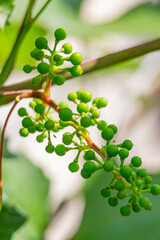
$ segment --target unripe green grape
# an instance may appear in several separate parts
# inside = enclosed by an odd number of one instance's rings
[[[108,197],[112,194],[111,193],[110,189],[106,188],[104,188],[101,190],[101,194],[102,196],[107,198]]]
[[[143,181],[141,179],[137,179],[135,182],[136,186],[139,187],[143,184]]]
[[[87,160],[94,160],[95,158],[95,152],[92,150],[88,150],[85,152],[84,159]]]
[[[108,202],[109,205],[113,207],[117,206],[118,204],[118,199],[114,197],[109,197]]]
[[[41,60],[44,56],[44,52],[36,48],[37,49],[35,49],[30,53],[31,57],[37,60]]]
[[[36,98],[32,99],[37,103],[35,104],[42,104],[43,103],[41,99]]]
[[[70,121],[72,118],[73,113],[72,113],[71,109],[67,108],[64,108],[60,110],[59,114],[59,118],[63,121]]]
[[[43,135],[39,135],[36,137],[36,141],[40,143],[41,143],[45,140],[44,139]]]
[[[30,117],[25,117],[22,121],[22,126],[25,128],[27,128],[31,126],[32,125],[32,121]]]
[[[45,106],[42,104],[38,104],[34,107],[36,108],[34,109],[36,113],[41,114],[43,114],[45,109]]]
[[[102,130],[106,128],[107,127],[107,123],[103,120],[99,121],[97,124],[97,128],[100,130]]]
[[[70,43],[66,43],[62,45],[63,50],[64,48],[64,53],[66,54],[70,54],[72,51],[72,45]]]
[[[122,144],[122,147],[127,148],[125,149],[131,150],[133,146],[133,144],[130,140],[126,139],[128,140],[124,140]]]
[[[98,96],[97,98],[94,98],[93,100],[93,104],[97,105],[99,100]]]
[[[32,66],[28,65],[26,65],[23,67],[23,71],[26,73],[30,73],[32,70],[33,69]]]
[[[80,101],[81,99],[80,97],[81,93],[85,92],[85,90],[83,89],[78,89],[80,90],[76,91],[76,93],[78,97],[77,97]]]
[[[99,98],[97,104],[96,104],[98,108],[102,108],[106,107],[108,103],[106,98],[102,97],[103,98]]]
[[[91,126],[91,118],[87,116],[85,116],[81,118],[80,122],[82,126],[86,128],[90,126]]]
[[[59,62],[62,58],[62,56],[58,54],[56,54],[56,56],[55,54],[53,58],[55,62]]]
[[[106,161],[103,165],[104,170],[107,172],[109,172],[113,170],[114,168],[114,163],[110,161]]]
[[[160,193],[160,185],[156,184],[155,184],[153,185],[152,185],[151,189],[151,193],[154,195],[159,195]]]
[[[144,178],[145,184],[151,184],[152,182],[152,177],[151,176],[147,176]]]
[[[144,177],[148,174],[147,173],[144,169],[138,169],[136,172],[137,176],[139,176],[143,178]]]
[[[132,163],[134,167],[140,167],[142,163],[142,161],[140,157],[135,156],[131,159],[131,163]]]
[[[120,208],[120,212],[122,216],[129,216],[131,214],[131,210],[129,206],[123,206]]]
[[[95,106],[92,106],[90,109],[91,114],[93,111],[97,111],[99,109]]]
[[[83,60],[81,54],[77,52],[76,52],[72,53],[72,55],[70,56],[70,60],[73,65],[77,65],[81,64],[82,60]]]
[[[141,210],[141,205],[140,207],[139,203],[135,203],[133,204],[132,205],[132,210],[136,213],[140,212]]]
[[[57,155],[61,156],[65,155],[66,151],[66,147],[62,144],[59,144],[55,147],[55,151]]]
[[[36,125],[34,123],[32,126],[28,127],[29,134],[30,133],[35,133],[36,131]]]
[[[64,133],[63,136],[62,140],[65,145],[70,145],[72,142],[72,138],[73,138],[71,134],[69,133]]]
[[[69,101],[73,101],[77,99],[78,96],[76,92],[70,92],[68,95],[68,99]]]
[[[70,163],[68,167],[71,172],[77,172],[79,170],[79,166],[77,162],[74,162]]]
[[[58,104],[61,109],[66,108],[68,108],[68,104],[65,102],[61,102]]]
[[[93,111],[92,114],[93,118],[99,118],[100,116],[100,112],[98,111]]]
[[[70,70],[73,77],[77,77],[82,75],[83,71],[82,67],[80,65],[76,65],[72,67],[71,70]]]
[[[53,153],[54,151],[54,146],[52,144],[48,144],[45,149],[47,153],[48,152],[49,153]]]
[[[59,40],[64,40],[67,36],[67,31],[66,30],[62,28],[59,28],[55,30],[54,35],[56,39],[56,40],[61,41]]]
[[[59,86],[64,84],[65,80],[65,77],[62,75],[57,75],[54,80],[55,80],[55,84]]]
[[[39,49],[46,49],[48,44],[47,39],[43,37],[38,37],[40,38],[36,39],[35,44],[35,46]]]
[[[91,161],[87,161],[87,163],[86,161],[83,167],[85,171],[89,174],[91,174],[95,171],[96,167],[95,163]]]
[[[38,64],[37,69],[40,74],[47,74],[49,71],[49,65],[47,63],[43,62],[42,62]]]
[[[121,159],[125,159],[126,158],[129,156],[129,151],[125,148],[124,148],[120,149],[120,151],[118,153]]]
[[[92,98],[92,95],[90,91],[84,91],[80,93],[80,100],[85,103],[90,102]]]
[[[34,109],[36,105],[37,105],[35,101],[31,101],[29,104],[29,106],[33,109]]]
[[[117,197],[120,199],[123,199],[127,196],[126,193],[122,190],[117,193]]]
[[[90,178],[91,176],[91,174],[87,173],[83,168],[81,171],[81,176],[86,179]]]
[[[32,79],[32,84],[36,86],[40,83],[41,79],[41,76],[37,76]]]
[[[111,140],[114,136],[114,132],[111,128],[107,127],[108,128],[103,129],[101,135],[103,139],[107,140]]]
[[[27,128],[21,128],[19,132],[21,136],[26,137],[27,137],[29,133]]]
[[[39,122],[36,126],[36,130],[39,132],[43,132],[44,128],[44,124],[40,123]]]
[[[111,124],[107,126],[112,129],[115,135],[117,132],[117,128],[114,124]]]
[[[85,113],[89,112],[89,108],[87,104],[85,103],[79,103],[77,106],[77,111],[80,113],[85,112]]]
[[[123,189],[124,189],[124,182],[119,180],[117,180],[114,185],[114,188],[119,191]]]
[[[61,127],[66,127],[68,124],[65,122],[61,120],[59,120],[59,123]]]
[[[44,127],[48,130],[53,130],[55,125],[55,124],[53,120],[47,120],[44,125]]]
[[[109,156],[112,157],[116,156],[118,153],[118,147],[115,145],[110,145],[108,146],[106,151]]]
[[[141,198],[140,198],[139,202],[140,206],[146,209],[146,210],[150,210],[152,207],[150,202],[148,198],[144,197],[143,197]]]
[[[27,115],[27,112],[25,108],[20,108],[18,111],[18,115],[21,117],[23,117]]]
[[[128,166],[122,166],[120,169],[120,173],[122,177],[127,178],[129,178],[132,174],[132,169]]]

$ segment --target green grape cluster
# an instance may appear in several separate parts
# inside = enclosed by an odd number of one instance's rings
[[[55,39],[55,43],[53,51],[50,47],[49,47],[47,39],[44,37],[40,37],[36,39],[35,43],[35,47],[36,47],[30,54],[32,58],[39,62],[36,66],[32,66],[28,64],[23,67],[23,71],[26,73],[31,73],[32,70],[37,70],[39,74],[35,77],[32,80],[32,84],[36,86],[37,85],[41,83],[42,77],[44,74],[48,74],[53,77],[55,84],[60,86],[60,85],[64,84],[65,80],[65,78],[62,74],[58,74],[59,70],[64,70],[70,72],[73,77],[77,77],[81,75],[83,73],[82,68],[80,65],[82,61],[82,57],[80,53],[76,52],[72,52],[72,45],[69,43],[64,43],[59,50],[56,50],[57,45],[60,41],[65,39],[67,35],[67,34],[66,30],[62,28],[58,28],[54,33]],[[62,65],[63,65],[65,61],[70,62],[74,65],[71,67],[66,68],[61,66]],[[68,56],[64,56],[64,54],[66,55]]]
[[[76,157],[69,163],[68,168],[73,173],[80,170],[81,174],[84,179],[88,179],[97,171],[101,170],[112,176],[111,181],[104,186],[101,190],[101,194],[104,198],[108,198],[108,204],[113,207],[118,205],[121,199],[127,199],[126,205],[120,208],[120,213],[124,216],[129,216],[132,211],[136,213],[140,212],[143,207],[146,210],[152,210],[152,205],[149,199],[142,194],[149,193],[156,195],[160,195],[160,185],[156,184],[152,184],[152,178],[147,173],[145,169],[141,168],[142,162],[141,158],[137,156],[132,157],[128,163],[130,151],[133,147],[133,143],[129,139],[117,144],[114,139],[118,129],[114,124],[109,124],[100,118],[100,113],[101,109],[106,107],[108,103],[105,97],[96,98],[92,99],[92,95],[90,91],[82,89],[75,92],[70,92],[67,97],[69,101],[74,103],[76,107],[76,112],[72,110],[65,101],[58,104],[59,110],[55,118],[52,117],[53,109],[40,99],[35,98],[28,104],[34,111],[34,116],[30,115],[25,108],[20,108],[18,111],[19,116],[22,117],[22,127],[20,130],[20,135],[26,138],[29,134],[38,133],[35,140],[40,143],[46,142],[45,151],[50,154],[54,153],[60,156],[64,156],[68,151],[73,150],[77,151]],[[55,50],[58,42],[65,39],[67,34],[64,29],[58,28],[55,32],[55,44],[53,52],[49,47],[47,41],[44,37],[39,38],[35,41],[36,49],[31,52],[31,56],[40,62],[37,67],[32,67],[28,65],[24,66],[24,72],[29,73],[33,68],[37,68],[40,75],[36,76],[41,80],[41,76],[47,73],[51,75],[57,85],[62,85],[65,80],[63,75],[59,75],[58,71],[63,69],[71,72],[72,76],[78,76],[82,74],[82,70],[80,65],[82,58],[79,53],[73,53],[68,57],[63,57],[58,53],[70,54],[72,51],[72,46],[68,43],[64,43],[62,47],[59,51]],[[102,146],[98,146],[91,142],[89,128],[95,126],[99,130],[104,143]],[[54,144],[53,139],[57,131],[66,130],[62,135],[62,142],[57,145]],[[71,62],[74,66],[71,68],[58,68],[65,60]],[[83,167],[80,169],[80,155],[83,155]],[[71,125],[74,129],[73,132],[68,132],[67,128]],[[50,52],[50,56],[45,54],[41,49],[45,49]],[[49,60],[49,64],[42,61],[45,58]],[[32,82],[40,83],[33,77]],[[115,158],[118,160],[116,163]]]

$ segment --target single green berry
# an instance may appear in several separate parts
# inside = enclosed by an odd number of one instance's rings
[[[125,149],[131,150],[133,146],[133,144],[130,140],[126,139],[128,140],[124,140],[122,144],[122,147],[127,148]]]
[[[87,161],[87,163],[86,161],[83,167],[86,172],[90,174],[91,174],[95,171],[96,167],[95,163],[91,161]]]
[[[27,112],[25,108],[20,108],[18,111],[18,115],[21,117],[23,117],[27,115]]]
[[[89,150],[85,152],[84,159],[87,160],[94,160],[95,158],[95,152],[93,150]]]
[[[113,207],[117,206],[118,204],[118,199],[114,197],[109,197],[108,202],[109,205]]]
[[[32,66],[28,65],[26,65],[23,67],[23,71],[26,73],[30,73],[33,69]]]
[[[35,98],[33,99],[36,104],[42,104],[43,103],[41,99]]]
[[[129,216],[131,214],[131,210],[129,206],[123,206],[120,208],[120,212],[122,216]]]
[[[98,111],[98,108],[97,107],[93,105],[90,109],[91,114],[93,111]]]
[[[100,112],[98,111],[93,111],[92,114],[93,118],[99,118],[100,116]]]
[[[70,145],[72,142],[72,138],[73,138],[71,134],[69,133],[64,133],[63,135],[63,139],[62,140],[65,145]]]
[[[93,99],[93,104],[96,105],[98,104],[99,98],[98,97]]]
[[[37,49],[35,49],[30,53],[31,57],[39,61],[40,59],[41,61],[44,56],[44,52],[36,48]]]
[[[77,111],[80,113],[85,112],[85,113],[89,112],[89,108],[87,104],[85,103],[79,103],[77,106]]]
[[[53,153],[54,151],[54,146],[52,144],[48,144],[45,149],[47,153],[48,152],[49,153]]]
[[[153,184],[151,188],[151,193],[154,195],[159,195],[160,193],[160,185],[156,184]]]
[[[127,196],[126,193],[122,190],[117,193],[117,197],[120,199],[123,199]]]
[[[29,134],[30,133],[35,133],[36,131],[36,125],[34,124],[28,127]]]
[[[44,125],[44,127],[48,130],[53,130],[53,129],[55,125],[54,121],[52,120],[47,120]]]
[[[72,51],[72,45],[70,43],[66,43],[62,45],[63,50],[64,48],[64,53],[66,54],[70,54]]]
[[[63,40],[67,37],[67,33],[66,30],[62,28],[59,28],[55,30],[54,35],[56,39],[56,40],[61,41],[59,40]]]
[[[45,109],[45,106],[42,104],[38,104],[34,107],[36,108],[34,109],[36,113],[41,114],[43,114]]]
[[[120,149],[120,151],[118,153],[121,159],[125,159],[126,158],[129,156],[129,151],[125,148],[124,148]]]
[[[37,69],[40,74],[47,74],[49,71],[49,65],[47,63],[43,62],[42,62],[38,64]]]
[[[119,180],[117,180],[114,185],[114,188],[119,191],[123,190],[124,188],[124,182]]]
[[[70,163],[68,167],[71,172],[77,172],[79,170],[79,166],[77,162],[74,162]]]
[[[78,96],[76,92],[70,92],[68,95],[68,100],[71,101],[75,101],[76,100]]]
[[[90,178],[91,176],[91,174],[87,173],[83,168],[81,171],[81,176],[86,179]]]
[[[134,167],[140,167],[142,163],[142,161],[140,157],[135,156],[131,159],[131,163],[132,163]]]
[[[40,143],[41,143],[45,140],[44,139],[43,135],[39,135],[36,137],[36,141]]]
[[[64,84],[65,80],[65,77],[62,75],[57,75],[54,80],[55,80],[55,84],[59,86]]]
[[[44,124],[42,123],[38,123],[36,126],[36,130],[39,132],[43,132],[44,128]]]
[[[21,136],[26,137],[27,137],[29,133],[27,128],[22,128],[22,130],[21,128],[19,132]]]
[[[145,184],[151,184],[152,182],[152,177],[151,176],[147,176],[144,178]]]
[[[107,127],[108,128],[103,129],[101,135],[103,139],[107,140],[111,140],[114,136],[114,132],[111,128]]]
[[[80,101],[81,99],[80,97],[81,93],[85,92],[85,90],[84,89],[80,89],[76,92],[78,97],[77,97]]]
[[[99,98],[97,104],[96,104],[98,108],[102,108],[106,107],[108,103],[106,98],[102,97],[103,98]]]
[[[35,44],[35,46],[39,49],[46,49],[48,44],[47,39],[43,37],[38,37],[40,38],[36,39]]]
[[[137,179],[135,182],[136,186],[139,187],[143,184],[143,181],[141,179]]]
[[[36,105],[37,105],[35,101],[31,101],[29,104],[29,106],[33,109],[34,109]]]
[[[128,166],[122,166],[120,169],[120,173],[122,177],[127,178],[129,178],[132,174],[132,169]]]
[[[114,163],[110,161],[106,161],[103,165],[104,170],[107,172],[109,172],[113,170],[114,168]]]
[[[136,172],[137,176],[143,177],[142,178],[146,176],[147,174],[146,170],[142,169],[138,169]]]
[[[32,84],[36,86],[40,83],[41,79],[41,76],[37,76],[32,79]]]
[[[92,95],[90,91],[84,91],[80,93],[80,100],[85,103],[90,102],[92,98]]]
[[[77,77],[82,75],[83,71],[82,67],[80,65],[76,65],[71,68],[71,73],[73,77]]]
[[[101,190],[101,194],[102,196],[107,198],[108,197],[112,194],[111,193],[110,189],[106,188],[104,188]]]
[[[82,126],[86,128],[90,126],[91,126],[91,118],[87,116],[85,116],[81,118],[80,122]]]
[[[118,147],[115,145],[110,145],[108,146],[106,151],[109,156],[112,157],[116,156],[118,153]]]
[[[100,130],[102,130],[107,127],[107,123],[103,120],[99,121],[97,124],[97,128]]]
[[[107,126],[112,129],[115,135],[117,132],[117,128],[114,124],[111,124]]]
[[[57,62],[61,61],[62,57],[61,55],[57,54],[53,56],[55,57],[53,58],[55,62]]]
[[[64,108],[60,110],[59,114],[59,118],[63,121],[70,121],[72,118],[73,113],[72,112],[70,108]]]
[[[58,104],[61,109],[66,108],[68,108],[68,104],[65,102],[61,102]]]
[[[135,203],[133,204],[132,205],[132,210],[136,213],[140,212],[141,210],[141,205],[140,207],[139,203]]]
[[[57,155],[61,156],[65,155],[66,151],[66,147],[62,144],[59,144],[55,147],[55,151]]]
[[[82,60],[83,60],[81,54],[77,52],[76,52],[72,53],[72,55],[70,56],[70,60],[73,65],[77,65],[81,64]]]
[[[140,206],[146,209],[146,210],[150,210],[152,207],[150,202],[148,198],[144,197],[143,197],[141,198],[140,198],[139,202]]]
[[[31,126],[32,125],[32,121],[30,117],[25,117],[22,121],[22,126],[25,128],[27,128]]]

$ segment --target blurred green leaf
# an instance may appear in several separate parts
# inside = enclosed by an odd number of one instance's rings
[[[100,191],[109,181],[110,176],[99,172],[99,175],[98,173],[92,176],[93,179],[87,180],[85,191],[86,202],[86,206],[83,217],[80,227],[78,231],[72,239],[73,240],[98,240],[96,239],[104,240],[108,239],[113,240],[122,240],[126,239],[135,240],[155,240],[160,239],[159,223],[160,215],[160,196],[154,196],[150,194],[146,194],[150,199],[153,205],[152,211],[147,211],[143,210],[139,213],[133,213],[128,217],[122,217],[119,211],[120,207],[121,206],[126,204],[126,199],[119,201],[120,203],[115,207],[110,207],[108,204],[107,199],[101,198]],[[160,183],[160,175],[153,175],[153,183]]]
[[[8,148],[8,138],[6,137],[4,138],[3,149],[3,157],[8,158],[13,158],[15,155],[13,153],[12,154]],[[0,140],[1,138],[1,128],[0,130]]]
[[[19,211],[14,207],[10,206],[5,203],[3,206],[2,211],[0,214],[0,239],[3,240],[10,240],[12,236],[13,233],[19,228],[23,225],[26,219],[25,218],[20,211]]]
[[[83,1],[84,0],[62,0],[64,1],[70,5],[71,7],[77,11],[78,11]]]
[[[8,23],[8,21],[14,6],[13,2],[15,1],[12,0],[0,0],[0,29],[3,29]]]
[[[48,199],[49,181],[44,175],[41,169],[33,164],[24,156],[19,154],[13,161],[7,161],[4,157],[3,162],[3,187],[4,191],[11,203],[17,206],[24,214],[27,218],[26,223],[13,235],[13,240],[33,240],[31,239],[38,240],[43,239],[44,231],[49,221],[50,217]]]

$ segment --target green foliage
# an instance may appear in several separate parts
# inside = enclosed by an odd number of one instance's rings
[[[14,7],[14,0],[0,0],[0,20],[1,18],[0,25],[0,29],[2,29],[7,25],[9,24],[9,19],[11,14]]]

